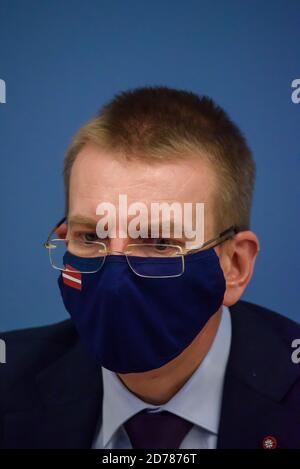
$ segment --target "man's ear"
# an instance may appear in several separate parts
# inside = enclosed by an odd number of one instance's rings
[[[223,246],[220,246],[219,252],[217,251],[226,282],[226,291],[224,297],[223,304],[230,307],[240,299],[251,279],[253,274],[256,258],[260,249],[258,237],[252,231],[248,230],[239,232],[232,240],[228,240]]]
[[[55,229],[55,234],[59,237],[57,238],[64,239],[66,237],[68,229],[66,223],[62,223],[60,226]]]

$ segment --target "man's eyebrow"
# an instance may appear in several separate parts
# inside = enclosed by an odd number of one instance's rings
[[[170,233],[173,237],[175,228],[181,227],[180,222],[174,222],[173,218],[169,220],[167,220],[166,224],[169,224],[170,228]],[[163,224],[162,220],[157,220],[155,221],[154,221],[152,227],[153,225],[154,230],[158,228],[159,229],[159,233],[160,235],[162,234]],[[184,226],[182,226],[182,239],[185,239],[186,237],[184,231]],[[151,226],[149,222],[148,227],[148,235],[152,234],[151,233]]]
[[[77,224],[84,225],[88,226],[92,228],[95,228],[97,224],[97,221],[92,218],[87,217],[82,215],[74,215],[74,216],[69,217],[67,221],[69,225],[73,225]]]

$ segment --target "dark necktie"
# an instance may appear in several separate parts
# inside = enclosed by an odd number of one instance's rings
[[[125,422],[124,426],[131,442],[133,448],[152,449],[174,449],[179,447],[184,437],[191,428],[193,424],[184,419],[166,411],[159,412],[151,412],[141,411]]]

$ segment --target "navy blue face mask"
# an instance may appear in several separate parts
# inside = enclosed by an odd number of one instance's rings
[[[213,248],[185,256],[185,271],[181,276],[170,278],[146,278],[137,276],[130,268],[124,255],[108,255],[102,268],[96,273],[81,274],[77,272],[95,259],[82,259],[68,253],[67,264],[75,271],[71,275],[61,274],[58,281],[64,304],[74,322],[82,341],[90,351],[97,362],[102,366],[112,371],[121,373],[144,372],[161,367],[179,355],[193,340],[222,304],[225,291],[225,281],[218,257]],[[144,258],[142,262],[147,262],[154,274],[167,259],[159,258]]]

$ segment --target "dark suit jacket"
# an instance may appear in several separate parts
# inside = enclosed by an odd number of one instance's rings
[[[97,425],[101,420],[102,386],[100,367],[92,361],[82,346],[72,322],[68,320],[55,325],[11,332],[0,335],[6,341],[7,363],[0,365],[0,447],[9,448],[90,448]],[[263,439],[267,436],[275,436],[279,448],[300,448],[300,365],[293,364],[291,343],[293,339],[300,338],[300,326],[288,319],[266,309],[247,302],[240,301],[230,309],[232,320],[232,344],[225,379],[218,442],[218,448],[261,448]]]

